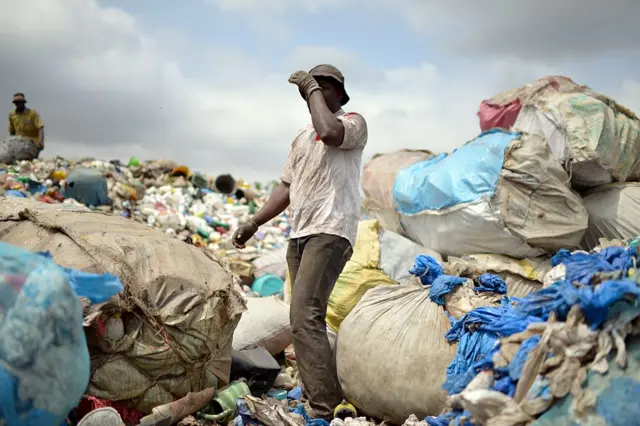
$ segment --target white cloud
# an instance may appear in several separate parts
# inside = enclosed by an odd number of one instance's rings
[[[618,102],[635,112],[636,114],[640,114],[640,83],[635,81],[629,80],[625,80],[622,84],[621,88],[615,98]]]
[[[486,55],[516,55],[533,59],[596,57],[605,52],[640,52],[640,27],[637,23],[637,18],[640,14],[640,2],[633,0],[618,0],[609,4],[598,0],[549,0],[529,1],[495,0],[481,2],[473,0],[459,0],[454,2],[445,0],[352,0],[345,6],[345,2],[312,0],[205,0],[223,10],[243,11],[250,16],[262,18],[262,29],[270,27],[268,21],[289,12],[297,13],[301,10],[314,13],[327,8],[339,7],[361,8],[364,17],[365,11],[382,10],[392,15],[399,13],[417,34],[436,36],[441,42],[442,47],[467,55],[482,57]]]
[[[544,65],[516,59],[501,59],[445,71],[428,62],[412,68],[383,69],[337,47],[299,46],[281,67],[269,68],[243,53],[215,46],[202,54],[202,65],[207,70],[196,77],[186,74],[178,59],[180,49],[189,43],[179,40],[167,49],[168,32],[159,37],[144,33],[133,17],[120,10],[101,7],[96,0],[31,0],[30,8],[16,8],[12,0],[0,0],[0,65],[3,70],[0,89],[9,110],[11,93],[25,91],[31,106],[40,111],[46,124],[47,148],[44,154],[89,155],[108,158],[135,155],[144,158],[171,158],[206,172],[230,172],[261,179],[277,176],[296,129],[308,122],[308,112],[296,89],[287,83],[288,73],[320,63],[333,63],[344,71],[352,101],[346,108],[364,113],[370,128],[370,140],[366,155],[403,148],[420,148],[438,151],[451,149],[478,134],[476,111],[481,99],[558,70]],[[638,93],[638,84],[630,81],[621,86],[620,93]],[[277,15],[286,1],[273,2]],[[226,5],[254,5],[250,0]],[[317,2],[303,3],[312,10]],[[630,101],[639,99],[638,95],[628,95]]]

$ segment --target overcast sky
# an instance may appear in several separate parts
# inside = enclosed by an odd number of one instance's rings
[[[89,155],[105,158],[169,158],[209,173],[230,172],[253,180],[277,177],[295,132],[309,121],[308,112],[296,89],[286,81],[291,72],[329,62],[342,69],[352,101],[346,109],[363,113],[369,124],[369,142],[364,156],[405,147],[447,152],[478,134],[477,107],[482,99],[549,74],[563,74],[604,93],[640,113],[640,1],[636,0],[540,0],[536,2],[516,0],[457,1],[435,0],[267,0],[32,0],[18,4],[13,0],[0,0],[0,94],[5,98],[3,114],[10,112],[13,92],[24,91],[31,107],[39,111],[46,125],[47,145],[43,155]]]

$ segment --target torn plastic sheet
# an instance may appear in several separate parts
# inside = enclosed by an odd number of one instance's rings
[[[61,267],[66,274],[69,283],[78,297],[85,297],[93,303],[97,304],[105,302],[115,295],[121,292],[124,288],[120,279],[110,274],[97,274],[85,272],[74,269]],[[54,260],[50,252],[39,252],[38,254],[48,259]]]
[[[419,278],[423,285],[430,285],[440,276],[444,274],[443,268],[442,267],[437,260],[430,256],[422,255],[416,256],[414,267],[408,272],[411,274]]]

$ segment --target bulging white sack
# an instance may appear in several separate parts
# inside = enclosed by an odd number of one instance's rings
[[[369,290],[341,324],[336,344],[336,359],[338,375],[343,392],[348,400],[362,412],[370,416],[400,424],[413,413],[421,419],[428,415],[437,415],[444,407],[447,395],[441,388],[445,378],[447,367],[454,357],[456,346],[448,343],[444,337],[450,325],[443,307],[429,300],[429,290],[419,285],[400,285],[396,286],[380,286]]]
[[[580,197],[571,190],[567,173],[553,156],[545,140],[540,136],[494,129],[467,143],[449,155],[441,155],[406,168],[399,173],[394,184],[394,200],[401,213],[401,222],[406,233],[411,239],[445,256],[462,256],[475,253],[502,254],[515,258],[534,258],[546,252],[552,252],[564,247],[577,247],[587,227],[587,213]]]
[[[598,246],[601,238],[609,240],[615,239],[620,240],[632,239],[640,235],[640,222],[639,218],[640,212],[640,183],[628,183],[624,184],[613,184],[599,187],[583,198],[584,203],[589,215],[589,225],[580,246],[585,250],[591,250]]]

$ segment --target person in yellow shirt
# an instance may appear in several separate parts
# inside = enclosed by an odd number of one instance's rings
[[[37,150],[36,158],[44,147],[44,125],[37,111],[26,107],[26,99],[24,93],[16,93],[13,97],[13,103],[15,106],[15,111],[10,111],[8,121],[9,132],[11,136],[20,136],[33,142],[34,146]]]

